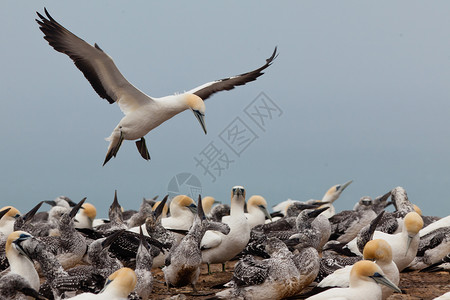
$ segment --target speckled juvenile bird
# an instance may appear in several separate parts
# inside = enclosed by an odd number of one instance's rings
[[[202,200],[199,194],[198,205],[198,214],[195,216],[193,224],[186,236],[182,238],[181,242],[177,245],[174,245],[165,261],[165,266],[163,269],[165,279],[168,289],[171,286],[179,287],[187,285],[191,285],[195,293],[196,291],[195,283],[196,284],[200,273],[200,269],[202,262],[202,253],[200,248],[200,244],[204,235],[207,230],[214,230],[226,235],[230,232],[229,226],[225,224],[208,220],[203,211]]]

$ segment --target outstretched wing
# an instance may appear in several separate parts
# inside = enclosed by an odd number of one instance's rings
[[[233,89],[236,86],[244,85],[249,82],[254,81],[260,76],[264,74],[262,71],[271,65],[274,59],[278,56],[277,51],[277,47],[275,47],[274,51],[271,57],[267,59],[265,64],[259,68],[255,70],[245,73],[227,78],[222,79],[210,82],[197,87],[188,91],[187,93],[195,94],[204,100],[208,98],[213,94],[220,91]]]
[[[52,18],[46,9],[44,9],[47,18],[36,12],[41,20],[36,19],[41,31],[44,33],[44,39],[57,51],[68,55],[90,83],[99,96],[105,99],[110,103],[118,102],[122,111],[126,114],[149,101],[151,99],[127,81],[125,77],[120,72],[114,63],[111,57],[104,52],[98,45],[92,46],[69,31]]]

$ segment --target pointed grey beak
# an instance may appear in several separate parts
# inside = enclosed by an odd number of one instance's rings
[[[272,220],[272,218],[266,207],[262,205],[257,206],[262,210],[266,218],[270,219],[271,222]]]
[[[352,180],[349,181],[345,183],[340,186],[340,191],[343,192],[346,188],[347,187],[354,181]]]
[[[197,206],[193,203],[187,206],[187,208],[195,215],[197,214],[198,210]]]
[[[405,251],[405,256],[406,256],[410,247],[413,237],[412,237],[408,235],[407,244],[406,253]]]
[[[205,134],[207,134],[206,126],[204,117],[206,116],[199,111],[197,110],[192,110],[195,116],[199,122]]]
[[[370,276],[373,280],[379,284],[384,285],[392,289],[397,292],[402,293],[402,291],[397,286],[384,276],[378,273],[376,273],[372,276]]]

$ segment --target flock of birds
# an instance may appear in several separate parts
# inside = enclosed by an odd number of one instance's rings
[[[116,191],[107,219],[97,219],[96,207],[82,199],[78,204],[63,196],[51,201],[42,201],[24,215],[11,205],[0,209],[0,294],[3,299],[151,299],[155,268],[162,268],[169,296],[173,287],[192,286],[192,295],[202,295],[196,287],[203,264],[207,264],[209,274],[211,264],[222,264],[224,272],[226,261],[236,260],[231,281],[219,286],[220,290],[210,299],[282,299],[292,297],[298,299],[386,299],[395,292],[402,293],[398,286],[402,271],[409,270],[431,271],[450,270],[450,216],[442,218],[423,216],[419,208],[410,202],[404,189],[397,187],[377,198],[363,197],[356,203],[354,209],[336,213],[332,204],[352,181],[331,187],[321,200],[298,201],[288,200],[274,206],[274,212],[269,214],[266,200],[257,194],[246,200],[246,190],[241,186],[232,187],[230,205],[219,203],[212,197],[198,197],[197,203],[190,197],[182,195],[157,201],[157,197],[143,200],[139,210],[126,210],[119,204]],[[51,204],[50,210],[38,212],[44,203]],[[384,209],[392,204],[395,208],[392,213]],[[449,293],[435,299],[449,299]]]
[[[212,299],[280,299],[290,297],[313,299],[385,299],[395,292],[401,292],[398,286],[402,270],[409,269],[425,271],[448,270],[450,263],[450,216],[443,218],[422,216],[420,210],[409,201],[404,188],[398,187],[377,198],[362,197],[352,210],[336,213],[332,204],[352,182],[331,187],[321,200],[298,201],[288,200],[274,207],[275,213],[269,214],[266,200],[261,196],[251,196],[246,203],[246,191],[241,185],[232,188],[230,205],[216,203],[214,198],[199,196],[197,202],[185,195],[179,195],[169,200],[167,195],[162,201],[144,199],[138,211],[124,211],[115,194],[114,200],[110,207],[108,220],[96,220],[96,206],[83,200],[76,204],[66,197],[59,197],[52,201],[42,201],[24,215],[11,205],[0,209],[0,294],[3,299],[152,299],[154,268],[162,268],[167,289],[191,285],[195,294],[202,264],[207,264],[209,274],[211,264],[222,264],[224,271],[226,261],[237,259],[231,280]],[[117,155],[123,140],[135,140],[140,155],[146,160],[150,159],[144,135],[184,110],[191,110],[206,134],[204,101],[216,92],[229,90],[257,79],[277,56],[277,48],[263,66],[250,72],[206,83],[184,93],[158,98],[148,96],[129,83],[120,72],[111,58],[97,45],[90,45],[59,24],[45,9],[45,17],[39,13],[37,22],[47,41],[55,50],[69,56],[87,79],[99,96],[111,103],[117,103],[125,115],[108,138],[110,142],[103,165]],[[51,204],[51,210],[38,212],[44,202]],[[391,204],[395,206],[395,212],[389,212],[384,209]],[[450,299],[449,292],[438,299]]]

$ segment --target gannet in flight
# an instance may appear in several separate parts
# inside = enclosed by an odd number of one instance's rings
[[[36,20],[39,25],[44,37],[55,50],[68,55],[84,75],[100,97],[106,99],[110,104],[117,102],[120,108],[125,115],[111,134],[107,139],[110,143],[103,166],[112,158],[116,156],[123,140],[135,140],[140,139],[136,143],[139,152],[144,159],[149,160],[150,158],[144,138],[147,133],[175,115],[189,108],[194,114],[206,135],[204,100],[216,92],[232,89],[236,86],[242,85],[255,80],[263,74],[263,70],[270,66],[276,55],[276,47],[271,57],[267,59],[265,64],[259,68],[243,74],[206,83],[184,93],[157,98],[146,95],[126,80],[114,63],[111,57],[107,54],[96,44],[92,46],[69,31],[52,18],[44,7],[47,18],[38,13],[37,14],[41,20]]]

